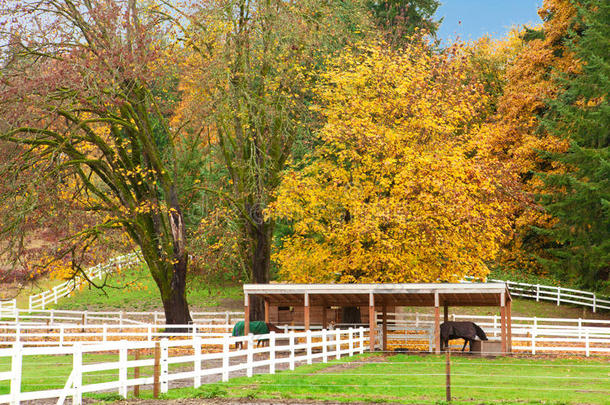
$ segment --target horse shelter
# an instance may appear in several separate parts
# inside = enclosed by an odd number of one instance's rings
[[[377,312],[382,311],[382,336],[381,349],[387,351],[387,343],[388,308],[397,307],[434,307],[434,332],[436,353],[440,353],[440,306],[444,307],[444,321],[448,321],[449,307],[500,307],[501,351],[505,353],[512,351],[511,332],[511,297],[505,283],[418,283],[386,284],[244,284],[245,335],[249,333],[250,310],[250,300],[254,295],[262,298],[265,303],[265,322],[270,322],[270,313],[278,314],[278,309],[289,307],[303,309],[296,312],[302,315],[305,330],[309,330],[312,322],[312,309],[323,328],[327,325],[328,308],[368,307],[369,339],[370,352],[375,350],[377,323]]]

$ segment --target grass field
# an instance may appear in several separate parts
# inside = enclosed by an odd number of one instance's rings
[[[341,361],[300,367],[293,371],[286,371],[273,375],[262,375],[251,378],[236,378],[227,383],[210,384],[198,389],[179,389],[168,392],[166,398],[197,397],[204,398],[217,397],[230,397],[327,400],[347,402],[354,401],[416,403],[443,403],[445,399],[445,356],[423,355],[401,355],[363,355]],[[455,403],[481,404],[487,403],[610,404],[610,363],[607,359],[552,359],[506,358],[486,359],[458,356],[452,356],[451,363],[452,397]]]
[[[86,287],[73,296],[61,299],[54,308],[59,309],[102,311],[116,309],[124,310],[143,311],[163,310],[158,290],[148,270],[143,266],[139,266],[124,270],[119,274],[114,275],[108,279],[108,287],[103,290]],[[210,285],[197,278],[190,278],[187,289],[187,299],[191,308],[208,308],[220,306],[230,306],[234,302],[243,302],[241,285]]]
[[[165,399],[225,397],[230,398],[293,399],[351,402],[356,401],[431,404],[443,403],[445,396],[445,357],[433,355],[383,354],[366,354],[329,362],[299,367],[293,371],[281,371],[274,375],[256,375],[252,378],[236,377],[225,383],[211,383],[197,389],[190,388],[174,389],[163,395]],[[454,354],[451,359],[452,398],[455,404],[520,403],[571,404],[610,404],[610,358],[516,358],[505,357],[488,359]],[[72,357],[68,355],[54,356],[25,356],[23,366],[22,391],[30,391],[63,388],[72,368]],[[85,374],[82,381],[86,384],[117,380],[118,370]],[[118,361],[118,354],[92,354],[84,355],[84,364]],[[118,400],[116,393],[86,394],[91,397],[106,400]],[[0,358],[0,371],[10,370],[10,358]],[[0,382],[0,395],[9,393],[9,381]],[[152,367],[141,367],[141,375],[152,375]],[[143,398],[152,398],[152,392],[143,390]],[[172,364],[169,369],[180,367]]]

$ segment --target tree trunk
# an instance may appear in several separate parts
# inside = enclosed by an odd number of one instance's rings
[[[251,257],[250,261],[252,282],[256,284],[268,284],[270,280],[270,262],[271,248],[274,225],[273,221],[263,221],[262,209],[260,205],[256,205],[250,208],[252,223],[250,223],[248,232],[251,239],[251,249],[250,253]],[[252,295],[250,305],[250,320],[264,321],[264,299]]]
[[[187,325],[192,323],[192,321],[186,297],[186,275],[188,258],[186,257],[174,265],[170,284],[169,291],[161,291],[162,300],[167,324]],[[188,328],[172,328],[172,332],[185,332]]]

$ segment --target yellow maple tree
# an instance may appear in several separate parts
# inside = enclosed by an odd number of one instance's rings
[[[442,54],[433,53],[426,42],[414,41],[402,51],[392,51],[382,44],[345,53],[334,63],[316,92],[319,98],[318,109],[326,123],[319,133],[321,144],[314,152],[305,168],[288,171],[267,216],[292,221],[294,233],[285,238],[273,257],[279,265],[281,277],[294,282],[430,282],[457,281],[467,275],[483,278],[488,272],[486,262],[494,258],[508,225],[505,192],[511,181],[500,165],[470,153],[481,123],[480,113],[487,101],[481,85],[467,74],[468,63],[459,45]]]
[[[535,173],[544,172],[555,172],[563,169],[556,164],[551,164],[542,157],[541,151],[558,152],[567,150],[568,142],[539,129],[539,119],[546,109],[548,100],[554,98],[558,91],[554,76],[559,73],[574,74],[579,73],[580,67],[566,41],[569,31],[575,28],[574,18],[576,11],[573,2],[566,0],[545,0],[539,11],[543,23],[541,27],[523,29],[520,33],[522,44],[506,68],[504,76],[505,84],[502,95],[498,100],[496,117],[481,129],[477,150],[479,154],[500,160],[509,165],[520,178],[521,203],[513,205],[512,236],[503,247],[498,263],[506,270],[522,272],[526,270],[538,272],[542,271],[535,256],[545,256],[546,239],[535,233],[531,227],[547,228],[553,220],[535,204],[532,198],[533,194],[540,191],[542,183]],[[506,40],[514,41],[514,36]]]

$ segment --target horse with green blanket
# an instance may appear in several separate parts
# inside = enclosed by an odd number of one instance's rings
[[[251,334],[258,335],[262,335],[267,334],[271,332],[282,333],[283,331],[272,324],[261,321],[251,321],[249,324],[249,330]],[[245,321],[240,321],[235,324],[233,329],[232,336],[244,336]],[[257,348],[261,345],[268,345],[269,342],[268,339],[258,339],[257,342]],[[236,348],[242,348],[242,342],[236,342]]]

